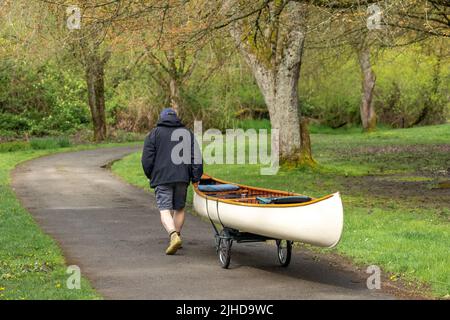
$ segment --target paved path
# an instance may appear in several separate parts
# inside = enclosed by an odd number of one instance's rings
[[[225,270],[219,266],[215,252],[211,227],[197,217],[188,214],[183,234],[185,245],[175,256],[166,256],[164,252],[167,242],[167,237],[161,226],[153,195],[123,182],[101,166],[138,149],[129,147],[121,147],[69,153],[63,153],[37,159],[20,165],[13,174],[13,188],[45,232],[51,235],[60,245],[69,263],[80,266],[82,273],[90,279],[93,285],[105,298],[120,299],[337,299],[392,298],[379,291],[371,291],[365,288],[365,279],[360,274],[330,265],[330,261],[313,259],[312,255],[305,252],[294,252],[291,264],[287,269],[277,266],[275,247],[263,244],[238,244],[233,246],[231,269]]]

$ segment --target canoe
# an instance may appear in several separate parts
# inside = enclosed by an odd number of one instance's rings
[[[282,191],[248,186],[224,181],[204,174],[200,182],[194,185],[194,197],[193,202],[195,211],[200,215],[217,224],[240,231],[263,236],[274,239],[297,241],[321,247],[334,247],[340,240],[343,228],[343,208],[341,198],[338,192],[319,198],[309,198],[300,194]],[[291,198],[305,201],[290,203],[282,200]],[[226,191],[220,189],[227,185],[236,186]]]

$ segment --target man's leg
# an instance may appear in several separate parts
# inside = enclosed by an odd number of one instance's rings
[[[173,200],[173,204],[174,212],[173,217],[174,225],[176,230],[180,235],[185,219],[185,209],[184,211],[186,201],[187,191],[188,184],[184,183],[179,183],[174,186]]]
[[[171,213],[171,210],[162,210],[160,211],[161,215],[161,221],[164,227],[168,233],[170,238],[170,243],[167,249],[166,250],[166,254],[170,255],[175,254],[178,249],[182,246],[182,242],[180,237],[175,226],[174,220]]]
[[[160,213],[161,217],[161,221],[163,226],[168,233],[169,235],[174,231],[178,231],[178,230],[175,225],[174,220],[174,219],[171,214],[171,210],[161,210]]]
[[[173,203],[173,186],[169,185],[158,185],[155,189],[155,193],[157,205],[160,211],[161,220],[162,224],[165,229],[169,234],[176,230],[173,219],[171,213],[173,206],[172,201]]]
[[[174,254],[178,250],[182,243],[176,231],[174,221],[171,213],[172,209],[173,198],[174,192],[174,187],[170,185],[158,185],[155,189],[157,205],[160,211],[162,225],[169,234],[170,238],[170,242],[169,246],[166,250],[166,254],[170,255]]]
[[[174,226],[177,232],[180,234],[185,220],[185,212],[184,208],[179,210],[174,210],[173,220]]]

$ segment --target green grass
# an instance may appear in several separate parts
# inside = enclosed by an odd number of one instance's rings
[[[321,164],[315,171],[305,168],[287,169],[282,167],[276,176],[261,176],[258,165],[205,165],[205,171],[212,175],[227,180],[250,185],[293,191],[318,197],[338,190],[342,192],[345,214],[345,227],[342,240],[337,247],[328,251],[349,257],[359,265],[378,265],[389,274],[393,281],[400,279],[413,290],[443,298],[450,294],[450,256],[447,251],[450,246],[450,194],[426,202],[419,196],[408,196],[408,190],[397,190],[396,185],[384,193],[367,193],[363,187],[371,187],[372,180],[363,181],[374,176],[400,183],[429,183],[429,176],[450,168],[450,159],[448,151],[450,144],[450,125],[391,130],[382,130],[369,134],[358,132],[331,134],[312,134],[314,156]],[[148,183],[142,172],[139,153],[130,155],[114,164],[112,168],[114,172],[132,184],[148,189]]]
[[[49,137],[45,138],[34,138],[30,140],[30,144],[31,148],[37,150],[54,149],[61,148],[65,148],[70,147],[71,143],[68,137]]]
[[[88,149],[111,146],[116,146],[119,144],[106,144],[102,145],[86,145],[67,148],[44,148],[47,150],[34,150],[30,149],[21,151],[0,153],[0,300],[5,299],[101,299],[86,279],[82,277],[81,290],[68,290],[66,284],[69,274],[66,274],[67,266],[60,249],[52,238],[43,233],[32,217],[21,205],[10,186],[10,172],[18,164],[24,161],[56,152]]]
[[[30,142],[22,141],[12,141],[14,142],[10,142],[0,143],[0,153],[8,152],[12,152],[17,151],[30,149],[31,147],[29,143]]]
[[[235,124],[235,128],[240,128],[245,130],[249,129],[253,129],[257,130],[264,129],[269,130],[271,129],[270,120],[266,119],[254,120],[256,119],[245,119],[241,120],[237,120]]]

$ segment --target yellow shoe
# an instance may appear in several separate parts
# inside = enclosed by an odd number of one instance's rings
[[[170,243],[169,247],[166,249],[166,253],[167,255],[171,255],[175,254],[178,249],[182,246],[182,241],[181,239],[175,231],[171,236]]]

